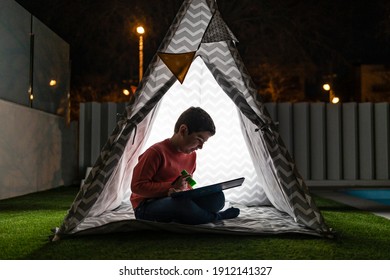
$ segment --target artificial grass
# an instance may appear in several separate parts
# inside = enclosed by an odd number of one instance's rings
[[[336,230],[338,234],[334,239],[319,238],[307,235],[290,234],[263,236],[243,236],[208,234],[179,234],[167,232],[144,231],[99,235],[81,236],[64,239],[57,242],[49,242],[50,229],[60,225],[66,213],[78,190],[78,187],[61,187],[52,190],[0,201],[0,259],[54,260],[98,260],[102,259],[119,260],[136,259],[140,260],[157,259],[201,260],[206,259],[233,259],[304,260],[355,260],[390,259],[390,221],[386,219],[328,200],[318,197],[314,197],[328,225]]]

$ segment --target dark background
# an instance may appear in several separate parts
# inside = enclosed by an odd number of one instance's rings
[[[334,77],[333,82],[344,101],[358,101],[356,85],[356,67],[362,64],[390,64],[390,0],[365,0],[361,1],[341,0],[287,0],[281,1],[267,0],[217,0],[222,16],[239,41],[238,47],[244,62],[265,100],[280,101],[324,101],[323,93],[320,85],[330,77]],[[144,63],[145,69],[158,48],[183,0],[16,0],[24,7],[58,34],[70,44],[72,69],[71,86],[72,97],[76,102],[92,100],[120,100],[124,98],[122,88],[138,85],[138,36],[135,31],[137,25],[142,24],[146,30],[144,37]],[[275,81],[277,93],[270,92],[269,81]],[[298,94],[301,90],[297,85],[304,88],[304,96]]]

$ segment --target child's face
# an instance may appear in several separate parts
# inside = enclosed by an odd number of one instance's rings
[[[207,131],[195,132],[188,134],[188,130],[186,130],[183,135],[182,141],[181,145],[180,150],[184,153],[190,154],[198,149],[202,149],[203,146],[206,141],[212,136],[210,132]]]

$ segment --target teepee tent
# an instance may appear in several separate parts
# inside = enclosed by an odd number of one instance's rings
[[[309,192],[264,106],[258,99],[256,90],[243,64],[235,46],[237,40],[223,20],[218,10],[215,0],[185,0],[159,49],[148,68],[135,94],[135,98],[126,108],[125,116],[120,120],[80,190],[61,226],[56,232],[56,237],[72,234],[100,233],[146,229],[161,229],[179,232],[195,231],[240,234],[274,234],[292,232],[319,235],[331,235],[331,231],[326,225]],[[199,186],[244,176],[246,179],[243,186],[225,192],[227,202],[241,209],[239,218],[201,225],[187,225],[136,220],[129,201],[132,172],[140,154],[152,144],[173,135],[173,126],[179,114],[190,106],[198,106],[208,111],[216,124],[217,132],[198,154],[197,170],[194,175]]]

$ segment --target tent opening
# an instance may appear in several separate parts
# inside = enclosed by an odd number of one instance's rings
[[[149,136],[144,146],[143,150],[156,143],[172,136],[175,123],[180,114],[191,106],[204,108],[211,116],[216,124],[216,134],[208,140],[203,149],[197,152],[197,169],[194,175],[198,187],[245,176],[245,181],[242,187],[225,191],[226,200],[247,205],[270,205],[269,200],[264,192],[257,174],[243,135],[237,107],[216,81],[199,55],[193,62],[183,84],[177,81],[164,96],[160,102]]]

